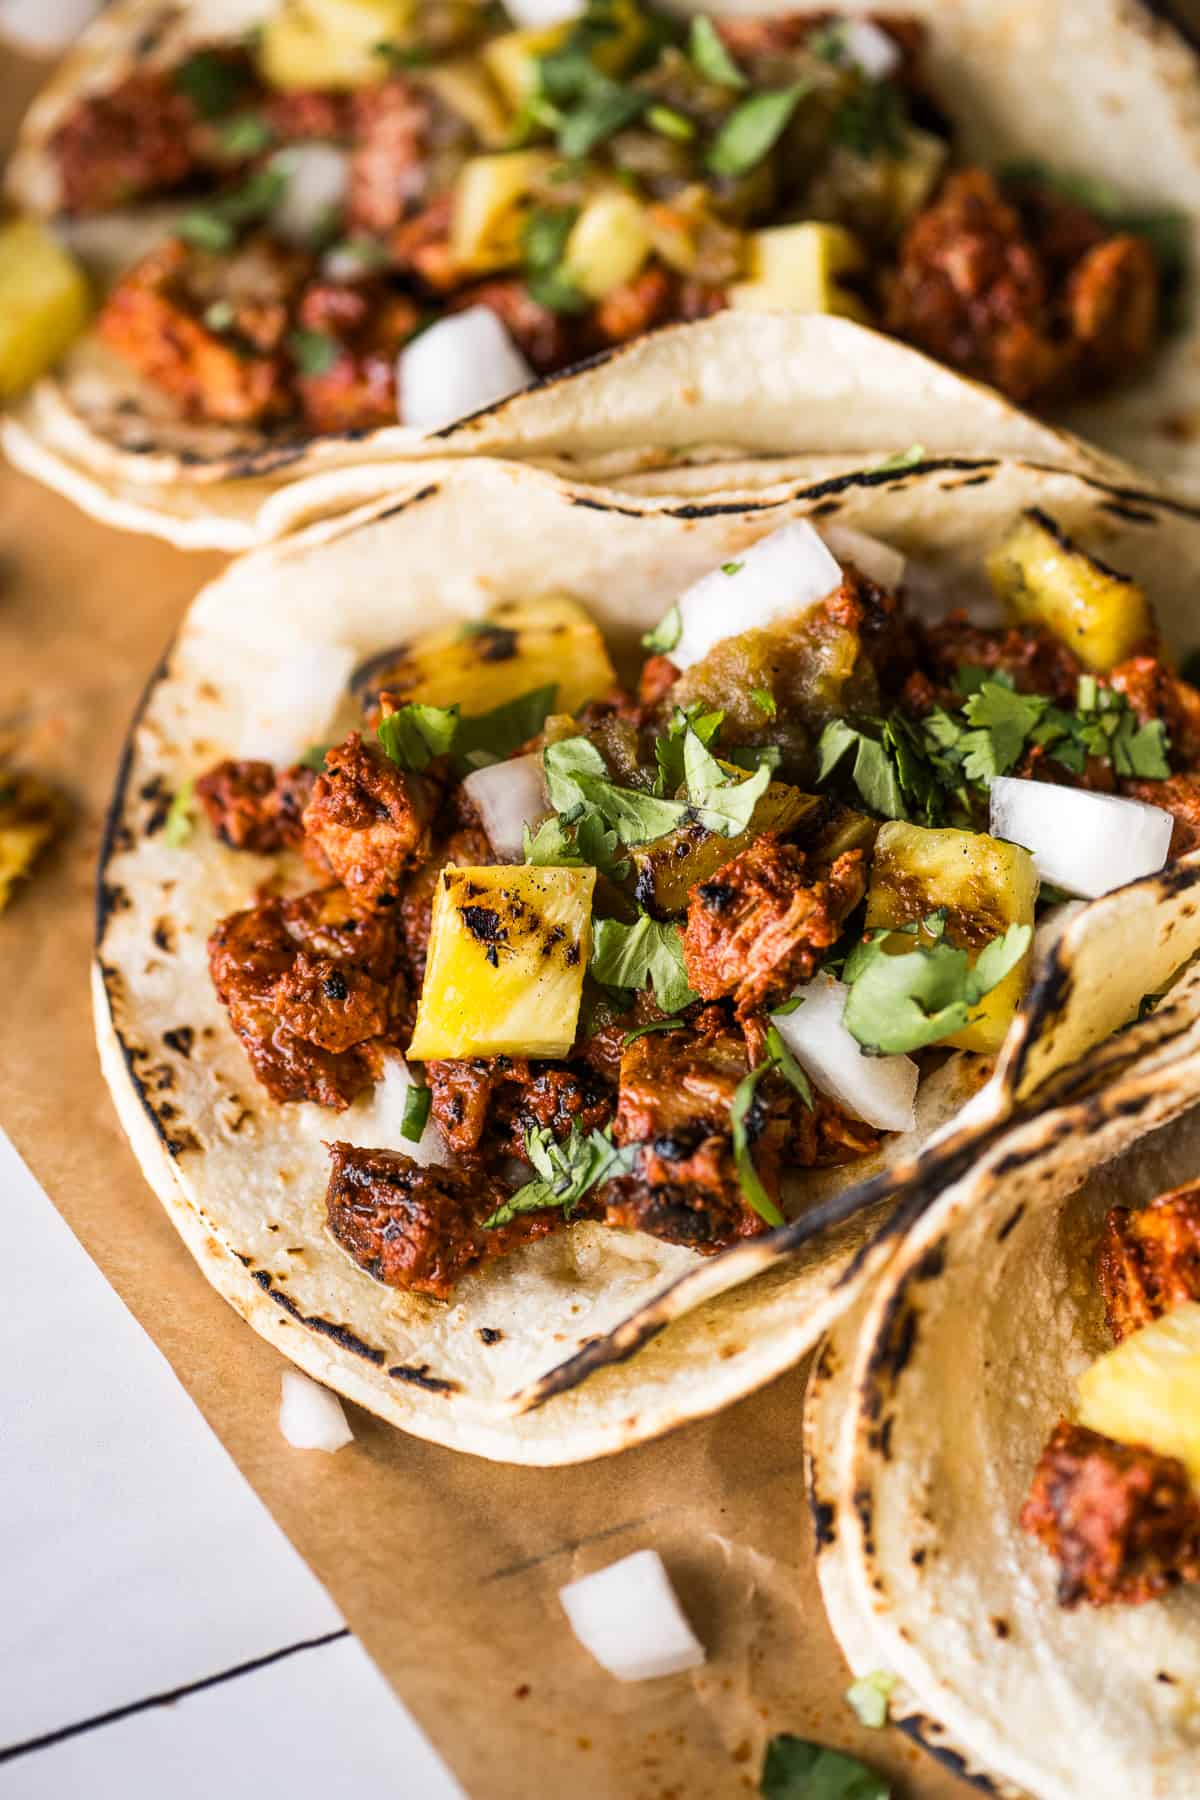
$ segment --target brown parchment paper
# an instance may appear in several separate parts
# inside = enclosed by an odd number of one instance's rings
[[[357,1442],[333,1458],[289,1450],[277,1428],[281,1360],[210,1291],[145,1184],[119,1131],[95,1060],[88,994],[94,856],[122,738],[142,685],[192,595],[221,563],[98,526],[0,465],[0,733],[18,732],[26,761],[61,782],[76,807],[73,827],[0,919],[0,1121],[92,1258],[159,1346],[237,1463],[343,1611],[347,1620],[475,1800],[699,1800],[756,1791],[765,1740],[784,1729],[860,1753],[912,1800],[950,1800],[969,1791],[895,1731],[862,1731],[842,1698],[849,1677],[821,1613],[801,1465],[802,1370],[717,1417],[612,1460],[563,1470],[511,1469],[462,1457],[405,1437],[350,1407]],[[660,1548],[710,1659],[700,1671],[659,1682],[622,1687],[602,1672],[572,1638],[555,1596],[563,1582],[646,1545]],[[0,150],[37,73],[0,48]]]

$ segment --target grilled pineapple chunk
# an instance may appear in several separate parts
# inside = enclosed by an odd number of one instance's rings
[[[650,252],[651,245],[642,204],[631,194],[622,190],[602,193],[587,202],[567,238],[560,273],[587,298],[597,300],[635,278]]]
[[[1038,880],[1031,855],[1025,849],[989,836],[956,829],[928,829],[901,822],[887,822],[879,831],[872,863],[866,915],[867,928],[909,925],[944,907],[948,912],[945,937],[959,947],[975,953],[1014,923],[1033,924]],[[992,1055],[1000,1048],[1025,988],[1029,961],[1028,954],[980,1003],[978,1016],[961,1032],[945,1040],[947,1045]],[[896,948],[910,947],[912,940],[899,939]]]
[[[475,157],[465,163],[458,176],[453,190],[450,245],[455,265],[463,270],[477,273],[519,265],[522,253],[521,236],[535,190],[555,164],[556,157],[548,151],[518,150]]]
[[[635,892],[639,904],[660,919],[686,910],[690,888],[709,879],[744,850],[761,834],[768,831],[789,832],[822,810],[822,801],[786,784],[773,781],[759,800],[747,830],[732,839],[708,831],[698,823],[685,825],[647,845],[632,850],[631,855],[636,873]]]
[[[511,120],[502,99],[474,56],[463,56],[452,61],[411,71],[409,77],[414,83],[435,93],[447,108],[470,126],[486,149],[500,151],[511,141]]]
[[[435,894],[426,971],[409,1056],[416,1060],[509,1056],[566,1057],[576,1036],[583,980],[590,953],[594,868],[492,867],[461,869],[449,865],[443,872]]]
[[[483,47],[481,55],[488,72],[515,112],[534,96],[538,85],[538,60],[562,47],[569,32],[569,23],[549,27],[518,30],[494,38]]]
[[[40,852],[56,835],[64,821],[65,809],[60,796],[31,776],[0,769],[0,912],[7,905],[16,882],[28,873]]]
[[[281,89],[324,87],[351,88],[383,81],[389,69],[387,58],[379,53],[381,43],[401,42],[411,27],[414,11],[413,0],[286,0],[263,23],[258,62],[268,84]]]
[[[49,233],[33,219],[16,219],[0,228],[0,401],[14,396],[53,363],[85,325],[89,309],[89,293],[83,273]]]
[[[1126,658],[1155,632],[1152,615],[1142,588],[1131,578],[1116,572],[1072,542],[1046,513],[1031,508],[988,559],[988,575],[999,599],[1019,622],[1041,624],[1061,639],[1089,669],[1104,673]]]
[[[503,604],[467,629],[458,624],[419,638],[372,663],[361,675],[359,686],[368,686],[368,697],[386,689],[397,705],[414,700],[440,706],[459,705],[464,716],[475,716],[544,686],[556,685],[555,713],[573,713],[589,699],[602,697],[616,685],[616,676],[599,630],[578,603],[564,597]]]
[[[838,277],[861,270],[865,260],[861,246],[850,232],[838,225],[815,222],[804,222],[750,233],[745,241],[748,279],[729,288],[729,302],[735,308],[753,310],[786,310],[841,315],[865,321],[870,317],[859,299],[841,286]]]
[[[1100,1357],[1079,1379],[1079,1419],[1086,1426],[1122,1443],[1141,1445],[1183,1461],[1193,1482],[1200,1485],[1200,1303],[1186,1302],[1131,1334],[1113,1349]]]

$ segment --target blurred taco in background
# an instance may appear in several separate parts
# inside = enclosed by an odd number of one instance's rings
[[[1026,463],[899,458],[888,466],[743,500],[617,497],[488,459],[422,464],[405,490],[232,565],[195,603],[134,724],[102,862],[95,988],[102,1058],[144,1169],[209,1275],[245,1316],[313,1372],[407,1429],[489,1456],[554,1463],[612,1451],[743,1393],[800,1356],[899,1241],[872,1235],[913,1183],[949,1179],[1074,1071],[1099,1083],[1190,1030],[1195,1006],[1187,967],[1200,943],[1200,698],[1173,666],[1200,546],[1200,519],[1181,505]]]
[[[1191,50],[1148,11],[1099,0],[1083,8],[912,5],[690,20],[627,0],[486,8],[469,0],[290,0],[276,5],[125,3],[99,18],[32,108],[8,174],[12,199],[71,243],[102,288],[94,325],[35,393],[9,445],[82,496],[88,479],[153,490],[298,475],[329,451],[359,460],[413,453],[455,419],[658,327],[726,311],[834,314],[871,324],[1041,415],[1059,417],[1077,403],[1096,438],[1165,468],[1178,456],[1190,363],[1167,335],[1186,293],[1189,245],[1200,208],[1200,137],[1180,93],[1195,74]],[[4,363],[21,375],[55,358],[80,322],[80,276],[56,241],[26,222],[12,226],[4,261],[42,305],[15,320]],[[794,435],[761,451],[806,452]],[[1149,148],[1140,120],[1157,120]]]

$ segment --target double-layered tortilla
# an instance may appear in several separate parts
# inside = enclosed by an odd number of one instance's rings
[[[1200,533],[1188,508],[1037,465],[961,458],[893,464],[756,497],[617,498],[509,463],[428,463],[400,493],[239,562],[197,598],[135,721],[102,858],[96,1013],[106,1072],[144,1169],[208,1274],[244,1316],[310,1371],[406,1429],[495,1458],[556,1463],[612,1451],[728,1401],[795,1361],[897,1248],[896,1232],[871,1235],[913,1184],[950,1178],[1061,1079],[1103,1080],[1190,1027],[1190,990],[1178,978],[1199,946],[1196,694],[1173,670]],[[1167,997],[1129,1032],[1145,995]]]
[[[1200,136],[1186,96],[1195,69],[1191,49],[1148,9],[1095,0],[1083,8],[849,4],[835,12],[683,17],[625,0],[543,9],[515,0],[510,17],[469,0],[279,0],[278,4],[163,6],[127,0],[100,18],[33,107],[8,178],[21,209],[49,219],[94,272],[102,295],[95,325],[33,394],[7,435],[11,455],[99,511],[173,536],[236,547],[307,513],[270,511],[270,487],[315,469],[428,452],[430,435],[510,392],[674,323],[730,312],[750,329],[786,312],[861,320],[1051,420],[1074,420],[1099,442],[1165,472],[1184,468],[1194,386],[1187,323],[1192,240],[1200,206]],[[79,280],[53,242],[22,226],[4,253],[43,307],[0,352],[0,376],[46,361],[79,317]],[[708,356],[740,375],[733,332],[653,363],[617,448],[644,456],[681,445],[669,414]],[[729,441],[765,453],[830,452],[801,417],[752,401]],[[484,447],[533,455],[520,407],[483,428]],[[727,442],[696,404],[689,449]],[[556,414],[555,387],[527,425]],[[921,441],[948,450],[952,426]],[[972,435],[964,394],[957,439]]]

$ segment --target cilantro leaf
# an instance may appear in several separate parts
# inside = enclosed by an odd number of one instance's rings
[[[632,1172],[638,1152],[638,1145],[616,1146],[607,1131],[580,1132],[578,1122],[573,1120],[568,1138],[560,1143],[548,1128],[532,1126],[526,1134],[526,1153],[535,1170],[535,1178],[522,1186],[482,1223],[484,1229],[496,1229],[522,1214],[559,1206],[567,1218],[586,1193],[603,1182]]]
[[[760,1794],[767,1800],[890,1800],[891,1790],[887,1782],[855,1758],[788,1734],[779,1734],[768,1743],[760,1781]]]
[[[771,1061],[811,1111],[814,1105],[812,1090],[807,1075],[784,1041],[773,1022],[768,1028],[766,1036],[766,1047]],[[789,1003],[788,1007],[775,1009],[780,1012],[796,1009]]]
[[[658,922],[645,914],[630,926],[610,917],[594,922],[591,973],[598,982],[611,987],[641,989],[651,981],[659,1007],[667,1014],[674,1014],[700,997],[689,986],[685,965],[681,932],[678,925]]]
[[[684,803],[663,798],[644,791],[622,787],[608,779],[578,774],[574,779],[579,795],[596,809],[606,825],[615,831],[622,844],[632,846],[654,841],[668,834],[689,817],[689,807]]]
[[[316,329],[298,328],[288,333],[286,340],[287,346],[302,375],[313,377],[328,373],[337,361],[342,350],[338,340],[328,333]]]
[[[442,708],[413,701],[403,706],[381,720],[377,729],[377,738],[388,757],[405,772],[423,771],[436,756],[446,754],[454,743],[459,724],[458,707]]]
[[[548,745],[542,755],[548,797],[554,810],[569,819],[583,808],[577,780],[586,775],[604,780],[608,775],[608,767],[602,755],[586,737],[579,735]]]
[[[668,655],[677,645],[682,634],[682,617],[679,605],[675,604],[653,629],[643,634],[641,640],[643,647],[656,654]]]
[[[743,101],[723,122],[708,151],[706,165],[709,172],[720,177],[737,178],[749,172],[768,154],[787,127],[801,99],[811,86],[810,82],[802,81],[783,89],[762,91]]]
[[[970,1024],[975,1006],[1022,960],[1033,937],[1030,926],[1014,924],[981,951],[972,969],[966,951],[952,945],[939,935],[938,941],[893,954],[884,947],[884,941],[895,933],[886,928],[870,933],[848,956],[842,977],[850,989],[844,1012],[844,1024],[868,1054],[903,1054],[942,1041]],[[901,929],[915,934],[916,926]]]
[[[751,691],[751,699],[756,708],[769,719],[774,719],[777,715],[778,708],[773,694],[768,689],[761,687],[753,687]]]
[[[168,849],[180,848],[188,841],[194,827],[194,820],[192,812],[195,784],[194,779],[186,779],[172,797],[165,819],[163,831],[163,842]]]
[[[556,312],[568,314],[585,310],[592,303],[564,274],[561,267],[566,244],[580,211],[578,206],[536,208],[529,215],[522,230],[521,245],[528,289],[534,300]]]
[[[624,1035],[622,1042],[624,1048],[639,1038],[650,1033],[669,1032],[687,1028],[685,1021],[675,1018],[668,1018],[651,1021],[631,1030]]]
[[[405,1139],[414,1143],[420,1143],[431,1110],[432,1092],[430,1088],[413,1083],[407,1090],[400,1130]]]
[[[204,205],[191,208],[180,217],[175,228],[177,234],[196,247],[218,252],[233,248],[239,228],[266,216],[282,196],[288,179],[282,170],[268,166],[255,170],[239,188],[217,196]]]
[[[204,119],[218,118],[235,105],[249,84],[248,76],[237,63],[213,50],[199,50],[184,58],[172,72],[170,77],[171,85],[188,99],[197,113]]]
[[[701,712],[702,703],[696,702],[686,710],[676,707],[666,730],[655,740],[655,755],[659,770],[656,788],[659,793],[672,794],[684,783],[684,741],[689,726],[705,747],[715,741],[724,719],[724,711]]]
[[[743,781],[736,781],[711,754],[693,727],[689,724],[684,733],[683,754],[685,778],[689,800],[698,820],[706,829],[727,837],[737,836],[748,828],[759,799],[770,784],[772,772],[769,762],[764,761],[755,773]]]
[[[326,753],[333,746],[326,744],[314,745],[306,748],[298,759],[298,765],[318,773],[323,772]]]
[[[623,881],[629,873],[629,861],[618,856],[619,842],[616,833],[606,830],[603,821],[594,809],[586,809],[574,823],[567,825],[556,815],[545,820],[533,834],[527,825],[524,832],[524,858],[526,863],[537,866],[593,867],[617,882]]]
[[[707,15],[699,14],[692,19],[688,50],[689,57],[695,67],[708,81],[735,88],[745,88],[749,83],[730,54],[712,21]]]
[[[906,819],[908,815],[904,802],[898,773],[880,740],[868,735],[864,729],[852,726],[844,719],[830,721],[823,730],[818,745],[817,786],[823,785],[853,749],[854,755],[852,774],[854,784],[865,805],[873,812],[889,819]]]
[[[257,113],[247,112],[231,118],[219,128],[218,137],[221,150],[225,155],[234,158],[255,156],[270,146],[275,140],[275,133],[267,120]]]
[[[455,756],[470,770],[504,760],[540,732],[556,701],[558,689],[556,683],[529,691],[484,713],[460,717],[454,747]]]
[[[963,713],[972,729],[963,735],[957,747],[962,756],[963,773],[968,780],[987,784],[996,776],[1006,774],[1020,759],[1027,742],[1049,704],[1042,696],[1017,694],[1010,686],[986,679],[964,702]]]
[[[762,1078],[773,1066],[771,1059],[767,1059],[745,1077],[736,1089],[730,1110],[734,1161],[741,1192],[755,1212],[771,1227],[781,1226],[784,1222],[783,1215],[767,1193],[755,1168],[750,1149],[750,1143],[757,1089]]]

